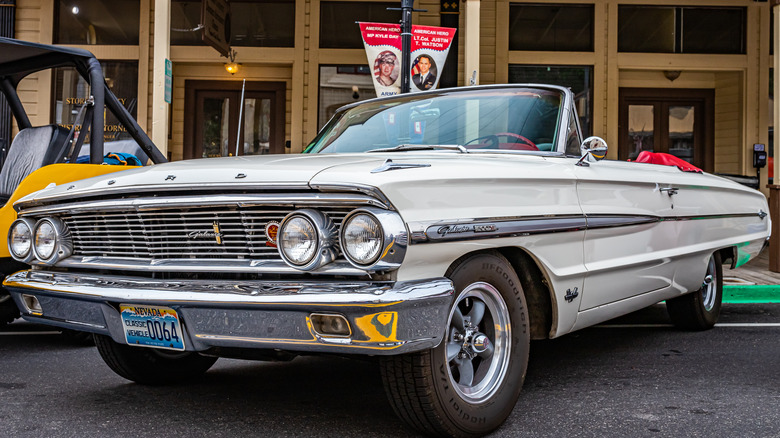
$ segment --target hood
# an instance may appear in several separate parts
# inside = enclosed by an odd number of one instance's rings
[[[381,157],[364,154],[313,155],[274,155],[243,157],[234,157],[186,160],[131,169],[50,187],[26,196],[18,201],[20,203],[49,201],[61,197],[77,197],[88,194],[93,195],[103,192],[107,194],[158,189],[163,190],[196,190],[200,188],[235,186],[275,185],[293,188],[298,187],[308,187],[308,183],[317,173],[334,166],[365,162],[378,166],[384,161]]]
[[[303,189],[313,186],[333,186],[356,185],[381,188],[392,182],[404,181],[422,183],[429,178],[448,179],[456,175],[462,177],[466,168],[487,170],[502,173],[501,169],[517,172],[506,167],[507,162],[518,160],[527,160],[539,163],[544,162],[544,157],[525,155],[462,154],[452,151],[423,151],[422,152],[380,153],[275,155],[202,159],[179,161],[132,169],[51,187],[24,197],[17,202],[34,204],[52,201],[58,198],[117,193],[138,192],[149,190],[191,190],[232,187],[237,189],[261,185]],[[419,165],[420,167],[403,168],[371,173],[386,163],[389,158],[396,165]]]

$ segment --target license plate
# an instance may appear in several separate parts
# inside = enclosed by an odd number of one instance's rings
[[[126,342],[130,345],[134,345],[179,350],[185,349],[178,315],[175,310],[167,307],[122,304],[120,307],[121,317],[125,333]]]

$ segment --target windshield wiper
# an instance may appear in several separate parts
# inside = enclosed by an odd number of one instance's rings
[[[407,151],[430,150],[442,149],[459,151],[461,153],[469,153],[468,149],[461,145],[454,144],[450,145],[444,144],[431,145],[415,144],[402,144],[394,147],[375,149],[366,152],[388,152]]]

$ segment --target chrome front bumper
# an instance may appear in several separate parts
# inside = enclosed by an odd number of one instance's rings
[[[315,282],[190,280],[161,280],[28,270],[8,276],[4,283],[28,321],[112,336],[116,342],[126,343],[119,308],[120,304],[165,306],[175,309],[181,320],[187,350],[204,351],[214,347],[233,347],[290,351],[385,355],[399,354],[423,350],[437,346],[443,338],[454,290],[451,282],[444,277],[412,282],[319,281]],[[341,315],[350,323],[351,335],[347,337],[330,337],[319,334],[312,328],[311,313]],[[34,312],[25,305],[24,295],[36,297],[43,311]]]

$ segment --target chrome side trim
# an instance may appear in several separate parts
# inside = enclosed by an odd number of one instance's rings
[[[631,226],[671,221],[705,220],[731,218],[748,218],[755,217],[762,219],[760,213],[742,213],[718,215],[684,216],[670,216],[666,217],[643,215],[565,215],[519,218],[479,218],[451,221],[410,223],[411,240],[413,244],[481,239],[511,237],[545,233],[564,232]]]
[[[505,237],[565,231],[572,231],[584,229],[588,225],[585,216],[574,216],[570,217],[540,218],[505,221],[483,221],[467,224],[462,223],[434,225],[428,227],[425,231],[426,238],[431,242],[442,241],[467,240],[475,239]]]
[[[303,204],[310,206],[329,206],[341,204],[346,205],[354,204],[389,208],[386,204],[374,198],[363,195],[314,193],[298,193],[294,194],[246,194],[175,196],[169,197],[147,197],[75,202],[66,204],[51,205],[29,208],[24,208],[28,203],[14,205],[21,217],[33,215],[45,214],[49,215],[67,212],[73,214],[96,211],[105,212],[126,210],[132,208],[141,211],[197,206],[202,207],[206,206],[233,205],[241,207],[258,206],[271,206],[292,207]]]

